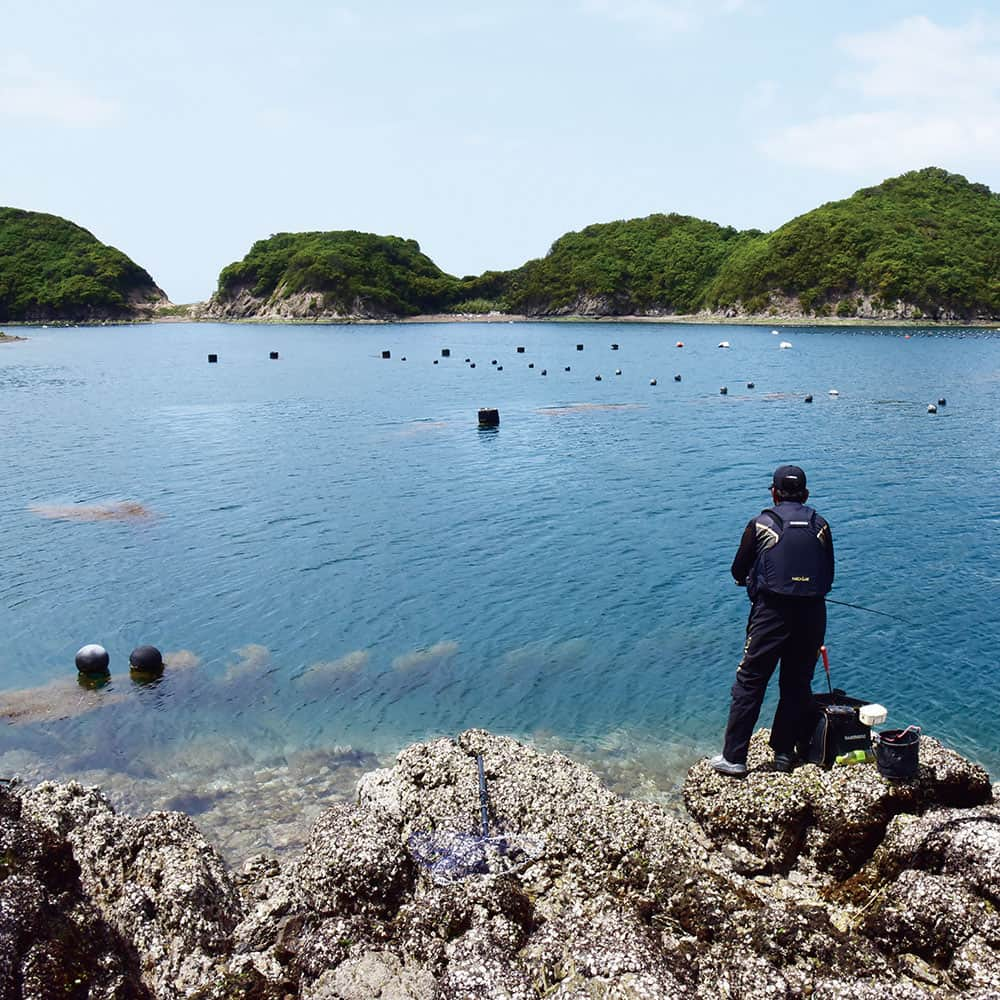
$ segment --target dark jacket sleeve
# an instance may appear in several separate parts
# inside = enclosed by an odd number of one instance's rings
[[[745,586],[748,574],[752,568],[757,555],[756,532],[755,519],[751,519],[747,525],[742,536],[739,547],[731,567],[731,573],[736,583],[741,586]]]

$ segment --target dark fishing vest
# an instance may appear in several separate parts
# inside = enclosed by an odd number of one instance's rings
[[[829,547],[819,538],[826,524],[813,508],[800,504],[790,508],[789,504],[781,515],[773,508],[766,509],[757,520],[758,531],[778,537],[760,552],[748,578],[748,594],[752,599],[761,593],[790,597],[817,598],[825,596],[832,588],[832,563]]]

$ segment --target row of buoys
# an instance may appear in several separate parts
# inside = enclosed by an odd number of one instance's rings
[[[499,426],[499,413],[494,409],[487,408],[479,411],[480,417],[479,422],[481,426]],[[932,414],[937,413],[938,407],[946,405],[946,398],[938,398],[937,404],[931,403],[927,405],[927,412]],[[791,349],[792,343],[783,340],[778,347],[782,349]],[[498,364],[497,359],[492,359],[491,364],[498,371],[503,371],[503,366]],[[451,353],[450,348],[441,348],[441,356],[447,358]],[[717,347],[726,349],[730,348],[730,341],[721,341]],[[832,388],[827,393],[832,397],[839,397],[839,390]],[[391,352],[384,349],[381,353],[383,359],[391,359]],[[208,357],[209,362],[214,363],[218,361],[218,356],[211,353]],[[807,403],[813,403],[813,394],[807,394],[803,401]],[[516,353],[525,354],[525,346],[516,346]],[[465,362],[472,368],[476,368],[476,363],[465,357]],[[728,387],[724,386],[719,389],[721,395],[728,395]],[[277,360],[279,356],[277,351],[269,354],[271,360]],[[746,388],[755,389],[755,382],[746,382]],[[681,382],[683,377],[679,374],[674,374],[674,381]],[[648,384],[655,387],[659,382],[653,377]],[[584,344],[576,344],[576,351],[584,351]],[[620,350],[620,344],[612,343],[611,350]],[[678,340],[675,347],[684,348],[684,342]],[[597,373],[594,381],[603,381],[603,376]],[[615,369],[615,376],[622,376],[622,369]],[[547,377],[547,369],[541,369],[540,374]],[[528,369],[534,369],[534,362],[529,362]],[[564,371],[571,372],[571,366],[565,366]],[[778,330],[771,330],[772,334],[778,335]],[[439,364],[436,358],[433,363]],[[405,355],[401,360],[406,361]],[[92,647],[99,649],[103,647]]]
[[[213,353],[207,354],[207,362],[213,364],[218,363],[219,354]],[[279,360],[279,351],[269,351],[269,360]],[[383,357],[387,357],[389,352],[383,352]]]
[[[75,656],[75,664],[80,678],[84,680],[99,681],[110,677],[110,654],[101,644],[86,644],[78,650]],[[164,668],[164,662],[160,649],[151,645],[142,645],[133,649],[129,657],[130,672],[137,680],[147,680],[156,678],[162,675]]]

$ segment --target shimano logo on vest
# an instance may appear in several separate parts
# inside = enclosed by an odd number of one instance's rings
[[[823,522],[811,507],[793,504],[794,518],[786,520],[773,508],[763,511],[760,519],[767,519],[777,537],[774,544],[760,553],[749,576],[749,591],[752,598],[759,592],[791,597],[816,598],[827,595],[832,585],[831,561],[828,550],[819,537]]]

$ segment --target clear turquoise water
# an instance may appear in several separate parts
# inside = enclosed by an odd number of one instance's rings
[[[0,402],[5,498],[0,514],[3,643],[0,647],[0,702],[28,709],[0,730],[0,771],[100,779],[138,809],[220,788],[239,766],[248,784],[259,770],[338,750],[321,766],[353,782],[354,771],[416,739],[482,725],[577,752],[638,793],[667,792],[695,757],[718,749],[748,604],[727,573],[743,524],[765,504],[773,466],[791,460],[807,468],[815,504],[833,524],[839,559],[835,598],[906,617],[912,624],[831,606],[828,642],[836,684],[890,707],[889,725],[915,723],[996,771],[1000,762],[996,609],[1000,595],[1000,335],[993,332],[814,329],[626,324],[494,324],[335,327],[184,325],[27,331],[28,342],[0,346]],[[128,651],[144,642],[185,655],[157,686],[138,687],[128,677]],[[97,693],[76,687],[73,656],[84,642],[101,642],[111,652],[113,684]],[[43,516],[56,506],[142,503],[149,518],[89,521]],[[477,429],[477,407],[496,405],[502,413],[498,432]],[[949,402],[932,417],[926,404],[943,395]]]

